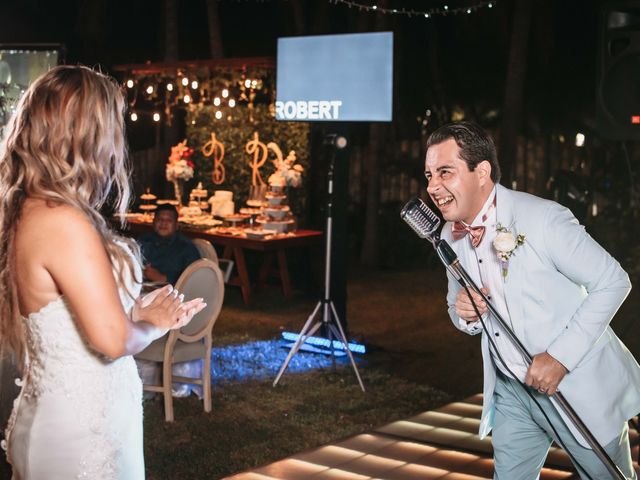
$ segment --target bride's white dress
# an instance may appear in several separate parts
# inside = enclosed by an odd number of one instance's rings
[[[8,460],[13,466],[14,480],[127,479],[144,479],[142,417],[142,386],[134,360],[130,355],[113,361],[97,353],[86,344],[63,296],[25,318],[28,356],[20,394],[15,401],[2,446],[6,448]],[[126,311],[130,309],[134,301],[121,286],[120,296]],[[132,283],[128,286],[134,297],[138,295],[140,287]]]

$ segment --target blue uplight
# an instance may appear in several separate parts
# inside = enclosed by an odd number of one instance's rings
[[[330,351],[331,347],[331,343],[328,339],[321,337],[306,337],[305,343],[313,346],[322,347]],[[364,345],[353,342],[349,342],[347,345],[350,351],[354,353],[362,354],[366,353],[366,349]],[[282,332],[282,336],[285,340],[293,342],[297,341],[299,334],[290,332]],[[344,352],[345,348],[343,342],[338,340],[333,340],[333,349]]]

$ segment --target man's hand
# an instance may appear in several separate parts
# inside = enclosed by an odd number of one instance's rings
[[[535,355],[526,375],[525,382],[528,386],[538,390],[538,392],[550,396],[554,395],[557,391],[557,387],[568,371],[565,366],[552,356],[546,352]]]
[[[455,305],[456,313],[459,317],[468,322],[472,322],[478,320],[478,317],[469,298],[465,289],[461,289],[457,296]],[[469,290],[481,315],[484,315],[488,309],[487,305],[479,294],[471,290]],[[486,295],[488,294],[488,290],[484,287],[480,290]]]
[[[167,282],[167,276],[163,274],[151,265],[146,265],[143,270],[143,276],[146,280],[154,282]]]

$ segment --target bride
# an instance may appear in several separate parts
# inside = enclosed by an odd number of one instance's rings
[[[98,211],[109,201],[118,213],[125,213],[129,199],[129,174],[125,160],[124,115],[125,101],[116,83],[103,75],[81,66],[63,66],[54,68],[34,82],[22,98],[0,145],[0,340],[14,352],[24,376],[2,443],[16,479],[144,479],[141,384],[132,356],[169,330],[183,326],[205,305],[200,298],[187,303],[170,285],[139,298],[141,273],[139,255],[134,243],[117,236],[110,230]]]

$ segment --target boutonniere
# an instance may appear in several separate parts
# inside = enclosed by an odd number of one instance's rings
[[[517,237],[507,228],[498,223],[496,226],[497,235],[493,242],[494,247],[501,264],[503,277],[506,277],[508,273],[508,262],[510,257],[518,247],[524,244],[525,240],[525,234],[518,234]]]

